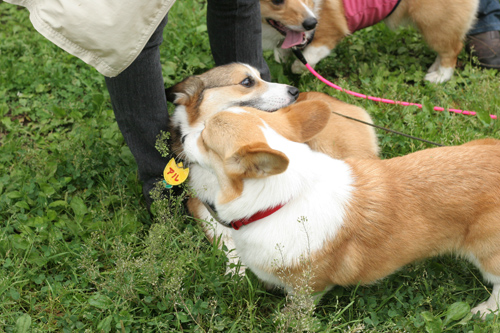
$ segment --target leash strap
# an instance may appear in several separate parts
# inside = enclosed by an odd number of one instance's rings
[[[362,123],[366,125],[374,127],[378,129],[384,130],[384,131],[396,134],[412,139],[420,141],[437,146],[443,147],[447,145],[434,142],[424,139],[410,135],[394,130],[380,126],[367,122],[345,115],[333,111],[331,112],[337,115],[348,119]]]
[[[394,130],[363,121],[334,111],[331,112],[335,114],[351,120],[359,122],[364,124],[370,126],[392,133],[416,140],[431,144],[437,146],[445,146],[445,145],[420,138],[413,136]],[[314,70],[312,71],[301,51],[296,48],[292,48],[292,51],[295,55],[311,72],[313,74],[319,79],[326,84],[336,89],[331,82],[328,81],[315,72]],[[341,91],[345,91],[345,90],[339,87]]]
[[[294,47],[292,51],[295,55],[306,67],[309,71],[321,81],[327,85],[337,90],[342,91],[350,95],[361,98],[371,100],[376,102],[380,102],[390,104],[396,104],[406,106],[415,106],[419,108],[423,108],[422,104],[399,101],[370,96],[355,92],[354,91],[346,90],[339,86],[334,84],[323,77],[312,68],[307,62],[305,58],[300,50]],[[451,108],[446,109],[442,107],[436,106],[433,109],[440,112],[445,111],[452,113],[474,116],[478,114],[474,111],[470,111]],[[490,114],[490,119],[497,119],[497,115]]]

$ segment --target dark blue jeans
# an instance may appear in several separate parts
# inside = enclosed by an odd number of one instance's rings
[[[490,31],[500,30],[500,2],[497,0],[480,0],[477,17],[477,22],[473,27],[468,33],[468,35],[473,35],[485,32]]]
[[[152,36],[139,56],[125,71],[113,78],[105,78],[116,120],[124,138],[134,157],[138,167],[139,178],[143,184],[143,191],[148,207],[150,203],[149,192],[161,177],[168,160],[162,157],[155,147],[156,138],[161,131],[167,131],[168,118],[166,97],[164,91],[164,83],[161,68],[159,47],[163,40],[162,34],[167,21],[166,16]],[[258,68],[265,79],[270,80],[269,70],[262,55],[261,36],[260,7],[259,0],[208,0],[207,17],[208,31],[212,53],[217,66],[232,62],[241,62],[248,63]]]
[[[269,81],[271,79],[268,67],[262,54],[260,3],[258,0],[208,0],[207,13],[207,26],[212,54],[216,65],[220,65],[235,62],[240,62],[250,64],[258,69],[263,79]]]

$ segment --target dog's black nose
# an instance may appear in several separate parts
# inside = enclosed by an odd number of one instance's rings
[[[303,21],[302,26],[307,30],[311,30],[315,28],[318,22],[316,18],[312,17],[310,17]]]
[[[299,89],[295,87],[291,86],[288,87],[288,92],[291,96],[295,98],[295,99],[298,98],[299,93]]]

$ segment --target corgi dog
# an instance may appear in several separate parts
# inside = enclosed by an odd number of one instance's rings
[[[291,116],[281,125],[287,136],[302,141],[301,133],[294,133],[293,122],[301,122],[309,118],[309,109],[318,105],[326,108],[329,112],[333,111],[371,123],[371,118],[365,110],[359,107],[345,103],[325,94],[315,92],[299,93],[296,88],[281,84],[271,83],[262,80],[257,70],[249,65],[236,63],[217,67],[200,75],[192,76],[166,90],[167,99],[176,105],[170,121],[169,131],[171,135],[171,151],[181,159],[185,157],[182,144],[188,133],[202,130],[207,119],[218,112],[234,107],[251,107],[266,117],[272,113],[287,114]],[[354,158],[378,159],[379,149],[375,132],[373,128],[331,113],[328,118],[316,119],[317,123],[309,121],[312,126],[319,126],[323,129],[306,143],[314,150],[322,152],[337,159]],[[189,199],[187,205],[190,214],[200,220],[208,238],[212,240],[221,238],[229,252],[230,264],[237,264],[239,260],[227,228],[222,227],[212,218],[216,215],[213,210],[214,194],[203,191],[196,191],[195,196]],[[197,178],[190,177],[189,181],[197,182]],[[240,267],[239,273],[244,273],[244,267]],[[197,185],[190,184],[193,189]]]
[[[286,113],[295,108],[301,109],[304,113],[308,112],[305,101],[320,101],[328,104],[329,110],[370,123],[372,119],[364,109],[341,101],[328,95],[317,92],[308,92],[300,93],[297,88],[287,85],[268,82],[261,79],[258,71],[250,65],[238,63],[234,63],[216,67],[202,74],[189,77],[166,90],[167,100],[175,104],[176,108],[171,119],[169,128],[172,136],[172,149],[177,155],[182,151],[181,142],[182,137],[186,132],[202,126],[206,119],[216,113],[231,107],[240,106],[250,107],[261,111]],[[349,157],[364,158],[378,158],[379,150],[376,134],[373,128],[342,117],[336,114],[332,114],[323,130],[308,143],[314,150],[323,152],[335,158],[344,159]]]
[[[308,287],[314,292],[322,292],[336,285],[368,284],[381,279],[415,260],[451,253],[469,260],[480,270],[485,280],[493,284],[491,298],[472,309],[483,317],[491,311],[497,312],[500,299],[500,140],[481,140],[458,146],[433,148],[386,160],[372,159],[353,159],[339,160],[313,150],[305,143],[318,134],[331,115],[327,103],[315,101],[309,105],[307,116],[297,108],[287,113],[263,113],[247,107],[233,107],[215,114],[194,130],[186,133],[182,144],[183,154],[191,169],[191,184],[197,194],[212,202],[221,224],[227,229],[242,263],[252,270],[265,283],[279,286],[292,293],[302,283],[304,274],[310,271]],[[300,116],[301,121],[290,121]]]
[[[309,64],[313,67],[330,53],[343,38],[365,27],[384,21],[390,29],[394,29],[399,26],[411,24],[418,29],[427,43],[438,55],[425,77],[425,80],[435,83],[447,82],[452,76],[457,62],[457,57],[462,49],[465,36],[474,23],[478,6],[478,0],[444,0],[438,1],[424,0],[260,0],[262,24],[263,49],[274,49],[276,61],[281,62],[290,54],[289,49],[293,47],[304,48],[304,55]],[[297,73],[305,72],[305,66],[297,59],[292,66],[292,72]]]

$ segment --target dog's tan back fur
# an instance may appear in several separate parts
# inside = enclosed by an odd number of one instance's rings
[[[313,290],[320,291],[330,285],[351,285],[359,283],[369,283],[385,277],[401,267],[416,260],[447,253],[457,253],[469,259],[471,254],[476,258],[484,271],[500,277],[500,141],[491,139],[472,142],[461,146],[430,149],[388,160],[347,160],[351,166],[356,179],[354,195],[344,226],[336,237],[322,250],[313,254],[314,272]],[[305,267],[297,266],[288,270],[290,281],[298,281]]]

